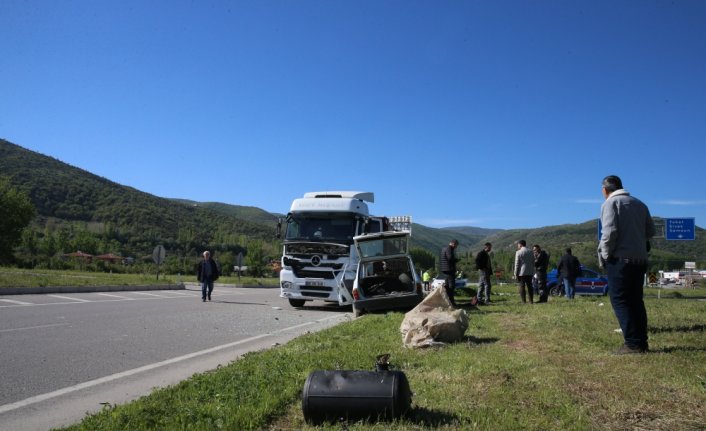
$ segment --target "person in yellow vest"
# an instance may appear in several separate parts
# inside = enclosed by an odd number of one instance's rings
[[[423,289],[427,292],[430,288],[431,275],[429,271],[430,270],[425,270],[422,276],[423,285]]]

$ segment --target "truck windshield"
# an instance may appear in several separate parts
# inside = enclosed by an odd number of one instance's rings
[[[287,228],[285,240],[322,242],[336,242],[350,244],[353,242],[353,238],[357,233],[357,218],[353,215],[344,215],[338,214],[334,215],[316,213],[318,214],[299,214],[290,216],[287,223]]]

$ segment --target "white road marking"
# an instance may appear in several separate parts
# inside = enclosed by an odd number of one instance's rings
[[[59,295],[51,294],[47,294],[48,297],[51,297],[61,299],[69,300],[79,302],[91,302],[93,301],[83,299],[81,298],[71,297]]]
[[[134,298],[130,298],[130,297],[116,295],[104,293],[97,293],[97,295],[105,296],[119,299],[126,300],[134,300]]]
[[[52,294],[46,294],[46,296],[70,301],[68,302],[32,303],[8,299],[0,299],[0,303],[5,301],[9,305],[0,305],[0,308],[5,308],[21,306],[37,306],[60,305],[83,303],[95,303],[108,302],[122,300],[128,301],[137,300],[170,299],[182,299],[200,297],[200,292],[190,291],[183,292],[181,291],[161,291],[166,293],[161,295],[143,292],[133,291],[128,291],[133,294],[143,295],[143,298],[133,298],[126,296],[121,296],[98,292],[85,292],[109,297],[113,297],[116,299],[98,299],[90,300],[74,297]],[[237,295],[244,295],[246,292],[236,292],[227,291],[223,292],[218,292],[217,297],[221,297]]]
[[[133,294],[149,296],[161,298],[167,298],[163,295],[159,295],[151,293],[146,292],[142,292],[134,291]]]
[[[200,295],[201,294],[193,293],[178,291],[169,291],[170,294],[181,296],[187,296],[192,297]]]
[[[34,304],[26,302],[14,300],[4,299],[0,299],[0,302],[5,302],[10,303],[14,305],[34,305]]]
[[[327,321],[341,317],[338,315],[333,316],[292,326],[230,343],[203,350],[178,357],[140,367],[78,384],[51,392],[32,397],[13,403],[0,406],[0,414],[28,406],[37,403],[109,382],[176,363],[204,355],[210,354],[221,350],[230,348],[266,337]]]
[[[43,325],[28,327],[9,329],[0,330],[0,333],[6,332],[10,332],[26,330],[37,329],[46,328],[50,327],[65,326],[70,325],[67,323],[60,323],[56,324],[51,324]]]

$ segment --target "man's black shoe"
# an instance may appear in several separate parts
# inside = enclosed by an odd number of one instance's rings
[[[643,348],[637,347],[633,347],[626,345],[622,345],[615,353],[615,355],[637,354],[642,354],[647,352],[647,350]]]

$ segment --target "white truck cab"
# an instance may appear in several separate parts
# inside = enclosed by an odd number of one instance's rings
[[[319,300],[338,303],[340,305],[351,305],[353,301],[352,290],[359,258],[352,239],[360,234],[381,232],[392,229],[388,218],[370,216],[367,203],[374,203],[374,196],[373,192],[347,191],[305,192],[303,198],[294,199],[286,218],[286,228],[283,240],[282,268],[280,272],[280,296],[287,299],[292,307],[302,307],[306,301]]]

